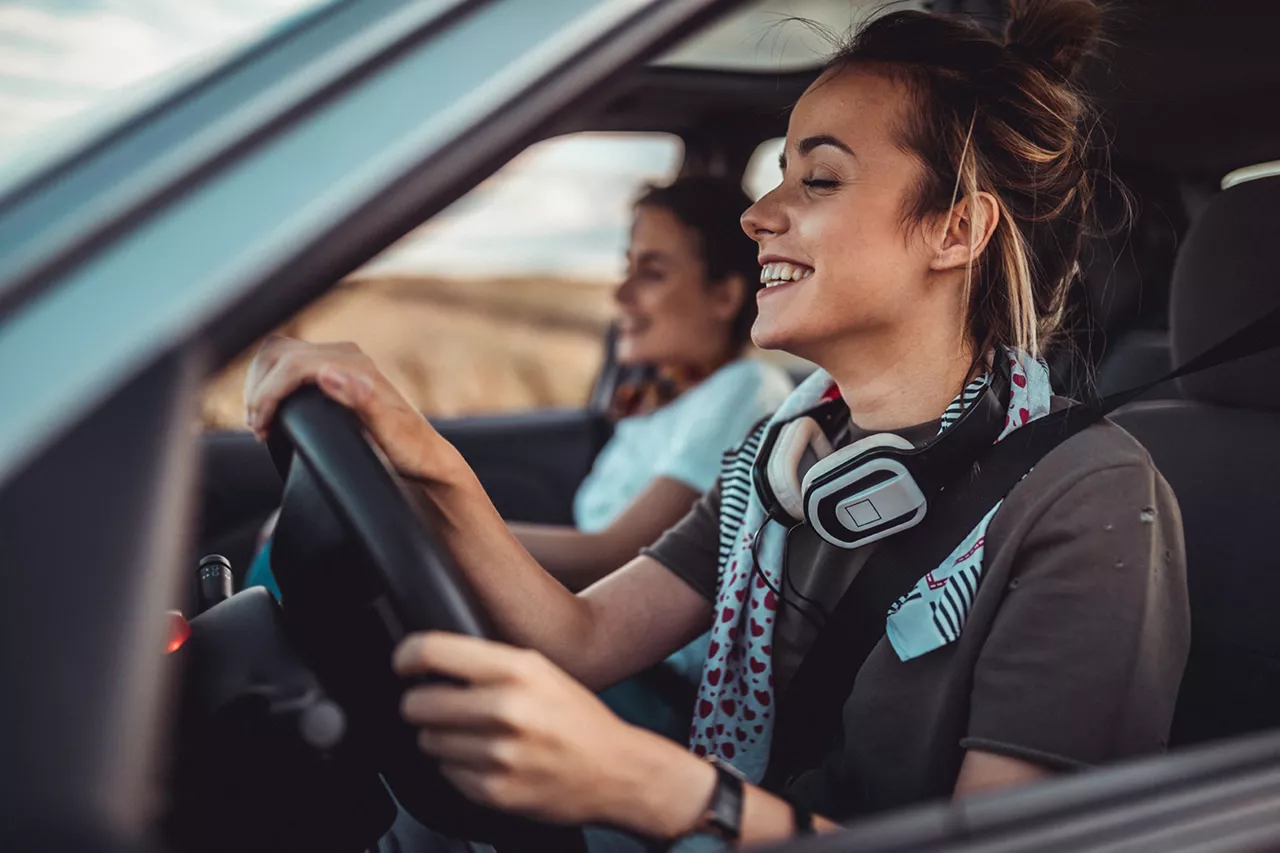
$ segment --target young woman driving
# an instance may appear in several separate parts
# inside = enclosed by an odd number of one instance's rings
[[[1096,36],[1099,12],[1089,0],[1029,0],[1013,4],[1004,44],[969,23],[912,12],[892,13],[867,25],[796,104],[790,119],[781,185],[742,215],[743,228],[758,242],[764,281],[753,339],[807,357],[824,368],[794,392],[764,431],[756,431],[691,513],[638,558],[576,596],[545,573],[504,526],[466,465],[358,351],[277,340],[263,346],[247,389],[252,424],[264,431],[279,400],[306,381],[355,410],[401,472],[420,483],[433,509],[433,523],[510,645],[435,633],[411,636],[397,650],[394,666],[406,676],[439,672],[464,684],[410,687],[402,711],[453,783],[477,801],[555,821],[605,824],[661,839],[707,830],[746,843],[776,839],[864,812],[1014,784],[1162,748],[1170,722],[1189,634],[1181,523],[1173,496],[1142,447],[1113,424],[1098,422],[1051,451],[938,565],[919,567],[918,583],[889,610],[880,641],[862,663],[829,754],[786,788],[763,789],[775,715],[827,615],[892,538],[843,548],[832,519],[816,517],[795,483],[866,443],[941,449],[961,413],[998,399],[998,438],[1059,407],[1038,354],[1053,335],[1075,266],[1092,195],[1090,112],[1070,78]],[[709,628],[713,632],[688,751],[618,720],[591,693],[642,669]],[[746,787],[705,757],[733,767]]]

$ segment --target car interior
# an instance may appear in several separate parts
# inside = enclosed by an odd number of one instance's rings
[[[484,837],[501,850],[576,849],[563,831],[470,808],[414,751],[403,726],[387,716],[396,684],[358,664],[389,652],[388,637],[420,623],[483,635],[483,617],[445,572],[415,572],[412,567],[449,561],[428,538],[411,536],[401,493],[345,413],[315,394],[283,413],[284,431],[268,448],[239,430],[206,433],[193,453],[179,437],[160,447],[127,446],[111,465],[125,465],[140,478],[169,483],[171,466],[188,466],[196,497],[165,509],[175,530],[192,520],[167,592],[132,590],[138,603],[111,618],[134,618],[175,605],[190,616],[200,611],[197,566],[208,553],[227,556],[237,588],[263,522],[283,502],[277,572],[292,582],[284,615],[263,590],[242,591],[238,607],[209,609],[177,655],[166,657],[173,696],[137,725],[163,730],[159,819],[120,818],[173,850],[358,850],[390,820],[380,773],[402,802],[467,837]],[[1280,643],[1271,627],[1277,560],[1269,523],[1280,510],[1270,477],[1280,464],[1280,354],[1269,352],[1154,387],[1111,417],[1145,444],[1179,499],[1187,546],[1194,640],[1170,740],[1171,754],[1108,773],[1084,773],[1057,784],[963,804],[935,804],[862,822],[847,834],[796,844],[794,850],[1101,849],[1109,827],[1134,825],[1132,849],[1269,849],[1239,839],[1280,839],[1280,823],[1260,808],[1280,801]],[[1091,242],[1069,313],[1070,335],[1049,359],[1060,392],[1083,400],[1154,381],[1280,304],[1269,253],[1280,225],[1280,110],[1280,70],[1274,43],[1280,11],[1237,4],[1126,2],[1084,84],[1099,97],[1117,190],[1102,188],[1099,203],[1119,225]],[[787,110],[819,72],[820,55],[762,58],[762,50],[742,48],[742,29],[768,15],[867,11],[878,3],[702,4],[677,33],[654,39],[647,62],[626,64],[488,158],[498,164],[535,141],[581,131],[662,132],[684,142],[682,173],[741,177],[760,144],[785,135]],[[199,368],[160,363],[116,403],[65,434],[58,455],[35,456],[0,484],[0,520],[15,533],[0,544],[0,563],[84,559],[56,522],[27,497],[54,480],[116,489],[116,469],[102,459],[102,442],[133,430],[141,411],[181,436],[191,408],[174,402],[227,360],[333,283],[332,276],[280,298],[259,300],[235,333],[212,334]],[[467,458],[505,519],[570,524],[573,494],[610,434],[605,404],[620,375],[606,337],[604,367],[581,408],[439,420],[437,427]],[[61,826],[37,809],[0,827],[0,842],[60,838],[63,850],[113,849],[96,823]],[[53,812],[80,796],[102,814],[114,814],[109,793],[67,794],[57,773],[44,776],[29,801]],[[140,561],[146,542],[129,542],[129,487],[121,482],[117,500],[74,511],[98,514]],[[1001,4],[987,0],[935,0],[921,5],[935,12],[966,12],[998,30]],[[61,724],[87,753],[98,748],[97,734],[77,722],[77,697],[64,691]],[[346,623],[357,640],[338,648],[319,625]],[[65,614],[87,633],[100,615],[85,604]],[[22,645],[26,622],[3,628],[6,650]],[[0,287],[0,323],[24,303]],[[1226,791],[1233,784],[1259,807],[1242,813]],[[411,209],[397,219],[400,234],[422,222]],[[386,239],[350,254],[370,258]],[[1200,828],[1180,831],[1174,813]],[[353,583],[350,562],[367,569]]]

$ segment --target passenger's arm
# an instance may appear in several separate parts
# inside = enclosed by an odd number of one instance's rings
[[[577,597],[544,571],[510,532],[460,454],[411,406],[358,348],[351,344],[312,344],[274,337],[265,342],[251,366],[246,384],[246,413],[249,426],[264,438],[279,402],[302,385],[314,383],[331,398],[355,411],[398,472],[418,485],[437,532],[503,637],[513,643],[536,649],[591,687],[605,686],[655,663],[703,632],[711,622],[710,604],[700,595],[652,559],[642,557]]]
[[[640,548],[652,544],[660,534],[686,515],[697,499],[699,493],[684,483],[671,477],[658,477],[645,488],[606,529],[593,533],[582,532],[571,527],[515,523],[509,525],[517,539],[541,566],[569,589],[577,591],[585,588],[634,558]]]

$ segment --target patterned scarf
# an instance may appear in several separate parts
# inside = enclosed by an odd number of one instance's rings
[[[838,396],[830,375],[820,369],[800,385],[769,421],[756,429],[738,450],[726,454],[722,464],[719,587],[709,650],[699,689],[689,747],[698,755],[712,755],[733,765],[749,781],[758,784],[766,769],[773,726],[774,692],[772,672],[772,642],[779,602],[773,589],[781,589],[781,570],[787,527],[769,519],[752,482],[752,470],[763,436],[773,424],[789,421]],[[910,660],[957,639],[981,578],[984,534],[997,505],[940,566],[929,572],[889,610],[886,634],[901,660]],[[1007,423],[997,441],[1017,428],[1048,413],[1052,394],[1046,365],[1024,353],[1010,353],[1011,385]],[[944,413],[940,431],[950,427],[989,380],[985,375],[967,386]],[[761,534],[757,567],[752,546],[759,530]]]

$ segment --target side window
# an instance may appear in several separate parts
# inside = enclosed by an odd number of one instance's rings
[[[758,199],[781,184],[782,176],[779,164],[779,159],[785,144],[785,138],[779,137],[761,143],[754,152],[748,163],[743,179],[743,189],[754,199]]]
[[[603,358],[603,337],[612,314],[612,289],[624,270],[632,203],[646,183],[665,183],[675,177],[683,156],[681,140],[670,135],[582,133],[536,143],[459,201],[396,243],[287,323],[279,332],[312,341],[354,341],[366,351],[417,406],[432,416],[453,416],[583,405]],[[243,384],[252,348],[211,381],[204,396],[203,419],[207,428],[242,428]]]

